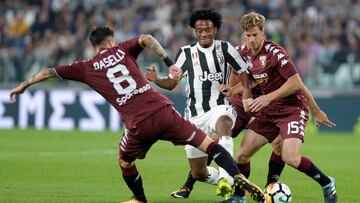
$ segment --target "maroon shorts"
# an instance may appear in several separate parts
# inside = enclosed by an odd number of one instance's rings
[[[300,105],[294,106],[287,106],[283,108],[278,108],[270,110],[269,107],[263,110],[256,114],[254,120],[248,124],[248,128],[263,136],[271,142],[280,134],[283,139],[292,138],[298,138],[304,141],[304,133],[307,121],[308,121],[308,109],[305,107]]]
[[[124,160],[129,162],[136,159],[143,159],[148,151],[155,142],[159,140],[164,140],[171,141],[175,145],[184,145],[188,144],[197,147],[201,144],[207,135],[192,123],[184,118],[174,109],[172,105],[167,105],[136,125],[136,128],[130,129],[125,129],[123,136],[120,141],[119,146],[119,159],[121,156]]]
[[[234,128],[232,130],[232,137],[237,137],[240,133],[241,131],[245,129],[252,116],[253,115],[245,111],[243,107],[242,100],[233,100],[231,104],[236,110],[237,116]]]

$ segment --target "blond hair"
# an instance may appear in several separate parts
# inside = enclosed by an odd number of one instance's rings
[[[243,31],[247,31],[257,26],[262,31],[264,27],[266,18],[262,15],[258,13],[254,12],[250,12],[250,13],[245,14],[241,17],[240,22],[241,27]]]

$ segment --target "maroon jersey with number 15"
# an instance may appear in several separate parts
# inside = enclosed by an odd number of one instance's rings
[[[151,86],[146,79],[136,62],[136,58],[143,49],[138,42],[138,36],[136,38],[123,42],[112,48],[102,50],[92,58],[87,60],[78,62],[68,65],[53,68],[61,79],[66,79],[83,82],[103,96],[120,114],[125,124],[128,129],[134,128],[138,123],[166,105],[173,104],[166,97]]]

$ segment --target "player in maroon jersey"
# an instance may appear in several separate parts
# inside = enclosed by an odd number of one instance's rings
[[[141,177],[135,165],[135,160],[145,158],[146,153],[157,140],[166,140],[178,145],[190,144],[213,157],[216,163],[223,168],[234,178],[235,186],[248,190],[256,201],[264,201],[262,190],[242,176],[229,153],[222,147],[216,143],[192,123],[185,119],[174,109],[170,100],[150,85],[136,63],[136,59],[144,47],[150,47],[169,66],[170,74],[175,78],[180,77],[181,72],[169,58],[159,42],[149,35],[143,35],[115,45],[114,32],[106,26],[100,26],[91,31],[89,39],[95,50],[96,54],[93,58],[68,65],[42,70],[12,90],[10,94],[10,100],[15,101],[15,96],[24,92],[31,85],[52,78],[68,79],[85,83],[105,98],[120,114],[125,124],[126,128],[119,144],[119,163],[125,182],[135,197],[127,202],[137,203],[147,202],[144,191]]]
[[[238,151],[236,154],[235,160],[240,171],[244,176],[248,178],[250,174],[250,160],[253,155],[259,148],[259,146],[254,146],[253,143],[258,143],[262,146],[269,142],[269,141],[259,134],[250,129],[249,129],[244,136],[241,143]],[[268,165],[268,173],[266,185],[267,185],[273,182],[277,182],[285,165],[281,158],[281,148],[282,140],[281,136],[277,136],[277,138],[271,142],[273,150]],[[238,115],[232,136],[237,136],[243,129],[247,128],[246,126],[254,115],[249,112],[245,112],[241,94],[231,96],[231,103],[236,109]],[[329,127],[333,127],[335,124],[331,122],[319,107],[316,102],[310,91],[304,86],[303,92],[305,97],[309,101],[309,105],[314,114],[314,121],[316,126],[323,125]],[[243,44],[235,48],[251,63],[251,50],[244,39]],[[246,202],[245,191],[237,190],[232,198],[227,201],[237,201],[242,203]],[[240,79],[238,78],[236,74],[231,74],[230,79],[230,86],[236,85]],[[261,89],[257,86],[252,89],[253,98],[256,98],[262,94]],[[257,140],[264,140],[261,142]]]
[[[305,128],[308,118],[308,105],[303,93],[304,91],[308,91],[304,85],[288,55],[282,47],[275,43],[265,39],[264,29],[265,17],[255,12],[251,12],[241,17],[241,26],[244,32],[245,40],[250,50],[247,56],[251,62],[252,66],[249,71],[256,84],[261,88],[263,94],[247,104],[251,112],[257,112],[254,120],[248,124],[248,128],[258,134],[263,136],[263,138],[253,139],[250,156],[256,152],[264,143],[273,141],[280,134],[283,139],[281,149],[281,160],[309,176],[321,185],[323,189],[324,199],[325,203],[330,203],[337,202],[335,183],[334,179],[326,175],[316,167],[314,163],[309,159],[300,154],[301,146],[304,140],[304,134]],[[231,88],[225,87],[222,89],[227,96],[241,92],[241,86],[237,85]],[[326,125],[333,126],[334,124],[328,120],[326,115],[323,111],[317,112],[315,110],[314,115],[318,114],[323,118]],[[307,98],[310,106],[313,108],[316,103],[311,98]]]

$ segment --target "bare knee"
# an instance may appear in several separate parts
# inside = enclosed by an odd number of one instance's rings
[[[294,138],[289,138],[291,139],[286,139],[283,141],[282,152],[282,158],[285,163],[295,168],[297,168],[299,165],[301,161],[301,155],[300,150],[302,142],[300,139]]]
[[[118,163],[121,168],[126,168],[124,169],[132,167],[134,165],[135,161],[126,161],[121,158],[119,158],[118,161]]]
[[[281,136],[279,136],[271,143],[272,145],[273,151],[276,155],[281,156],[282,141]]]
[[[231,128],[233,124],[233,120],[228,116],[224,116],[226,115],[219,117],[219,118],[216,123],[215,128],[216,131],[219,136],[231,136]]]
[[[282,158],[285,163],[295,168],[297,168],[299,165],[301,160],[301,156],[300,154],[292,153],[282,153]]]
[[[236,163],[241,164],[245,164],[249,162],[251,157],[250,155],[245,153],[244,151],[240,149],[237,154],[236,159]]]

